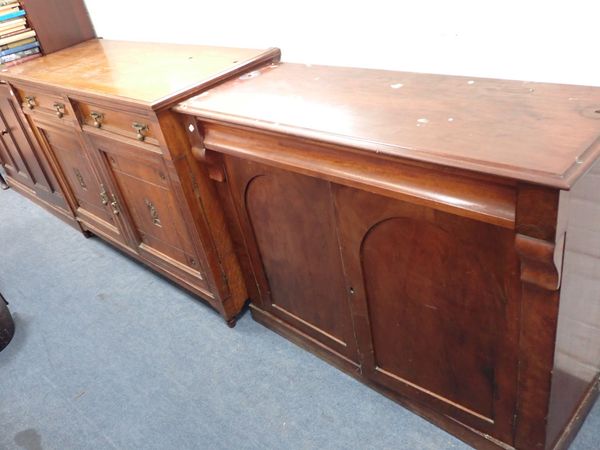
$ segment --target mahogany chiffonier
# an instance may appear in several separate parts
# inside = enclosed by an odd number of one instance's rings
[[[206,168],[225,209],[225,216],[247,280],[253,318],[477,447],[532,449],[566,448],[596,397],[600,364],[600,169],[600,88],[287,64],[274,64],[223,84],[176,107],[199,165]]]
[[[171,106],[218,83],[279,59],[279,49],[258,50],[111,41],[93,39],[1,72],[0,105],[3,132],[4,161],[10,161],[10,155],[27,155],[38,163],[30,180],[48,180],[43,184],[57,188],[39,189],[19,181],[18,171],[10,173],[9,184],[32,197],[42,200],[51,211],[85,232],[97,235],[208,301],[232,326],[248,297],[232,242],[225,231],[224,216],[208,177],[199,165],[190,163],[187,138],[170,110]]]

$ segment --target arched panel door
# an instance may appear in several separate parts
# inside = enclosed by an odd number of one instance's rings
[[[463,423],[482,429],[506,442],[511,440],[516,396],[519,292],[518,261],[514,249],[514,232],[470,219],[344,187],[337,186],[335,191],[341,243],[348,280],[354,294],[355,325],[363,358],[363,374],[377,383],[414,400],[427,404]]]
[[[228,177],[233,184],[233,192],[244,230],[244,235],[250,254],[252,266],[260,292],[260,299],[253,299],[261,309],[299,330],[314,342],[355,364],[357,360],[356,345],[337,234],[334,209],[329,183],[319,179],[233,158],[227,158]]]

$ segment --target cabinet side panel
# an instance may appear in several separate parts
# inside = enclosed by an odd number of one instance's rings
[[[561,197],[561,214],[566,214],[568,219],[562,280],[556,348],[548,423],[547,443],[552,444],[557,440],[575,413],[578,406],[585,400],[586,394],[598,377],[600,370],[600,189],[600,165],[596,164],[588,174],[579,181],[572,190]]]

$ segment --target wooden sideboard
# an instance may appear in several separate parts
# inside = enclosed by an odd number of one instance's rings
[[[99,236],[208,301],[232,326],[247,299],[247,295],[231,240],[224,231],[224,216],[203,167],[191,163],[186,136],[169,107],[224,80],[278,60],[279,49],[257,50],[110,41],[94,39],[2,72],[0,91],[1,159],[7,172],[9,185],[41,204],[76,228]]]
[[[600,367],[600,182],[600,88],[353,69],[281,64],[253,71],[176,106],[199,166],[205,167],[221,200],[253,302],[250,308],[255,319],[478,448],[565,449],[597,396]]]

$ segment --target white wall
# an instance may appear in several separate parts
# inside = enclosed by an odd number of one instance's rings
[[[591,85],[600,86],[600,0],[421,0],[403,1],[367,0],[363,1],[315,0],[286,1],[266,0],[241,1],[225,0],[85,0],[99,36],[110,39],[187,43],[258,48],[281,47],[284,61],[464,75]]]

